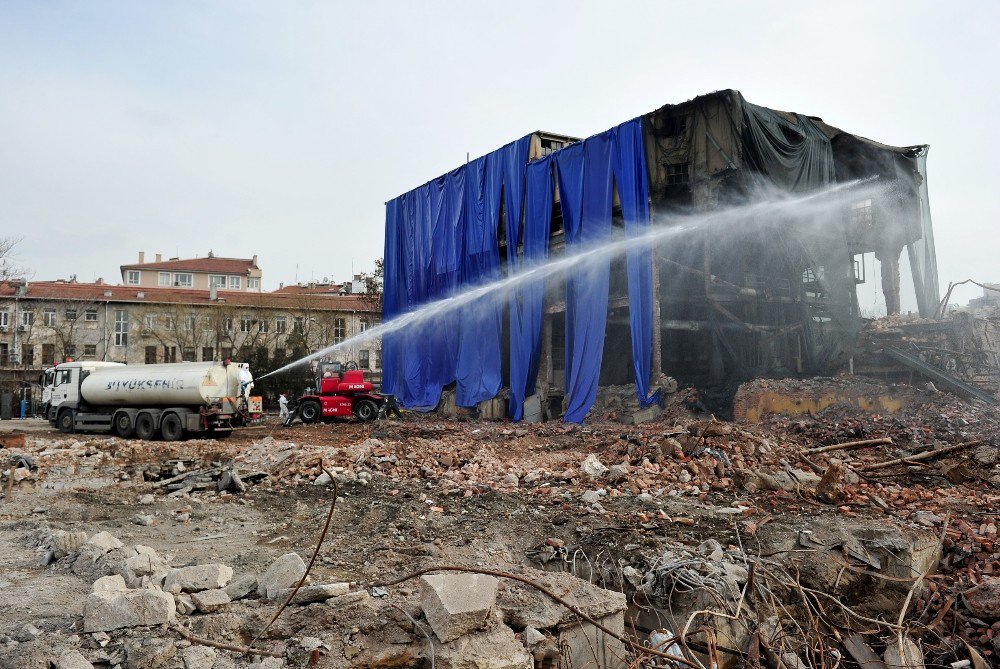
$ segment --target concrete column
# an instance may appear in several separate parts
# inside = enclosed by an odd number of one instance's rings
[[[657,244],[653,243],[651,257],[653,278],[652,285],[653,302],[652,307],[652,349],[650,379],[650,387],[654,386],[663,372],[662,359],[662,327],[660,293],[660,281]]]
[[[900,313],[900,276],[899,259],[902,248],[885,251],[876,251],[876,258],[880,261],[881,275],[881,283],[886,303],[887,315],[895,315]]]
[[[543,313],[541,350],[536,385],[536,392],[547,398],[552,379],[552,315]]]

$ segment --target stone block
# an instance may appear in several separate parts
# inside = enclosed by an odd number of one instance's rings
[[[488,575],[464,573],[447,573],[449,574],[426,575],[421,578],[421,607],[435,635],[444,643],[484,627],[495,604],[497,596],[498,579]]]
[[[84,607],[84,632],[110,631],[129,627],[155,625],[174,622],[176,615],[176,607],[173,596],[160,590],[138,589],[123,592],[105,590],[91,593],[87,598]]]
[[[137,638],[126,641],[125,646],[127,661],[126,666],[130,669],[157,669],[171,666],[170,662],[176,654],[176,647],[173,639],[143,638]]]
[[[97,579],[92,587],[92,592],[96,593],[103,592],[124,592],[128,590],[127,586],[122,576],[118,574],[106,576]]]
[[[300,588],[292,601],[293,604],[303,604],[319,602],[323,602],[331,598],[347,594],[349,590],[349,583],[336,583],[332,584],[310,585]],[[269,589],[268,598],[278,602],[284,602],[295,588]]]
[[[218,611],[224,608],[232,601],[223,589],[212,589],[192,593],[191,598],[197,609],[203,613],[210,613]]]
[[[230,581],[228,585],[224,588],[231,601],[235,601],[241,599],[256,590],[258,582],[255,574],[243,574]]]
[[[638,425],[639,424],[653,421],[661,417],[663,413],[663,409],[658,405],[655,404],[637,411],[632,414],[630,424]]]
[[[184,669],[212,669],[217,657],[216,651],[208,647],[199,645],[193,645],[181,651],[181,656],[184,663]]]
[[[225,587],[233,575],[233,570],[226,565],[214,563],[173,569],[167,573],[164,582],[164,589],[170,592],[195,592],[203,590],[217,589]]]
[[[532,669],[534,664],[531,656],[509,627],[501,624],[494,627],[485,633],[465,635],[447,643],[435,644],[434,649],[435,666],[439,669]],[[593,664],[581,664],[576,666],[585,667]]]
[[[80,531],[73,532],[62,530],[56,530],[49,535],[46,541],[47,547],[52,551],[56,559],[62,558],[75,551],[88,540],[86,532]]]
[[[305,574],[306,567],[301,557],[295,553],[288,553],[277,558],[259,578],[257,589],[258,594],[263,597],[269,597],[269,591],[295,587]]]
[[[77,650],[65,650],[59,657],[55,664],[56,669],[94,669],[94,665],[90,662]]]

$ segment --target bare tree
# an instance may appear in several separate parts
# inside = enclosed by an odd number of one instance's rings
[[[376,319],[380,319],[383,309],[384,259],[379,258],[375,260],[375,270],[371,273],[362,273],[360,274],[364,287],[364,292],[360,294],[361,300],[369,310],[374,313]]]
[[[27,269],[18,263],[14,254],[14,249],[22,240],[22,238],[16,237],[0,237],[0,282],[8,281],[12,279],[25,277],[28,273]]]

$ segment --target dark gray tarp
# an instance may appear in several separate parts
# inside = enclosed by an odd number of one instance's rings
[[[829,139],[808,117],[798,114],[791,114],[798,121],[794,124],[773,110],[744,101],[742,102],[744,123],[744,157],[748,164],[760,173],[768,176],[775,185],[794,192],[805,191],[830,184],[835,181],[835,171],[832,147]]]
[[[918,200],[917,205],[921,237],[906,246],[920,315],[926,318],[933,317],[939,305],[940,295],[937,270],[935,245],[929,204],[926,165],[929,148],[925,146],[911,159],[914,165],[914,175]]]

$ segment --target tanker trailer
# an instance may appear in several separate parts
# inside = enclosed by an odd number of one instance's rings
[[[227,362],[197,362],[130,366],[119,363],[85,361],[63,363],[45,371],[41,379],[48,402],[44,412],[50,422],[64,432],[87,431],[112,432],[123,437],[134,437],[146,440],[160,437],[172,442],[193,434],[202,437],[225,437],[246,417],[248,394],[253,384],[247,364]]]

